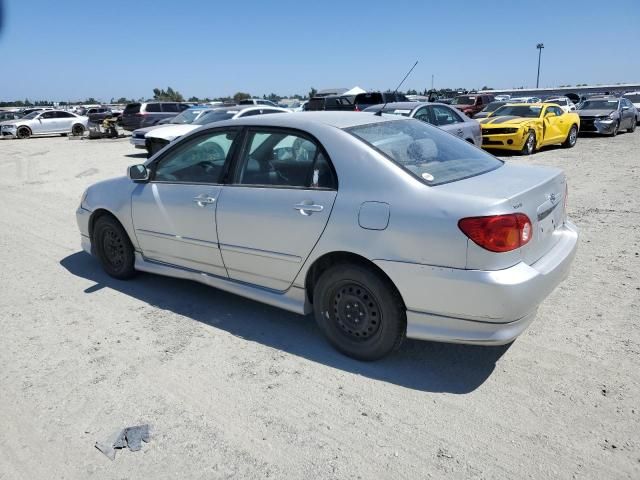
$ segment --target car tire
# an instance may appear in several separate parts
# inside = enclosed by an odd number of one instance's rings
[[[93,229],[92,241],[98,258],[105,272],[112,277],[122,280],[132,278],[136,273],[134,268],[135,256],[133,246],[126,232],[119,222],[113,217],[109,215],[99,217]]]
[[[631,125],[627,130],[628,133],[633,133],[635,131],[636,127],[636,122],[632,120]]]
[[[356,264],[343,264],[331,267],[322,274],[316,284],[313,293],[314,315],[318,324],[332,345],[339,351],[348,356],[359,360],[370,361],[379,359],[398,349],[406,335],[406,312],[399,294],[389,280],[372,268]]]
[[[30,137],[32,133],[30,129],[24,126],[17,129],[16,136],[19,139],[26,139]]]
[[[620,125],[620,124],[619,120],[614,126],[614,130],[612,132],[609,136],[611,137],[615,137],[618,133]]]
[[[84,133],[85,129],[83,125],[79,124],[75,124],[72,128],[72,135],[77,136],[82,136]]]
[[[578,133],[578,129],[576,125],[572,125],[566,139],[565,140],[562,145],[563,147],[567,148],[571,148],[575,146],[577,142]]]
[[[521,152],[522,155],[530,155],[534,153],[535,152],[536,140],[536,135],[534,131],[529,131],[527,138]]]

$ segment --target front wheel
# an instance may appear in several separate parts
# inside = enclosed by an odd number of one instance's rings
[[[82,136],[84,133],[84,126],[80,124],[77,124],[73,126],[72,131],[72,135],[77,136]]]
[[[523,155],[529,155],[533,154],[535,150],[536,140],[536,136],[535,132],[531,131],[530,131],[528,135],[524,145],[521,151],[522,156]]]
[[[26,139],[30,137],[31,136],[31,132],[29,128],[27,127],[20,127],[17,131],[17,138],[22,139]]]
[[[342,353],[356,359],[369,361],[379,359],[394,351],[401,345],[406,333],[406,313],[399,295],[390,281],[371,268],[355,264],[333,266],[323,273],[315,286],[313,295],[315,319],[332,345]]]
[[[129,279],[135,275],[134,262],[135,259],[133,246],[125,230],[116,219],[110,216],[102,216],[97,220],[93,230],[93,239],[96,253],[106,273],[115,278],[120,279]]]
[[[614,126],[614,128],[611,134],[610,135],[611,137],[615,137],[617,134],[619,130],[620,124],[619,120]]]
[[[577,142],[578,130],[578,128],[574,125],[573,125],[570,130],[565,141],[563,142],[562,146],[566,148],[570,148],[574,147]]]
[[[636,122],[634,118],[633,121],[632,120],[631,125],[627,130],[628,133],[633,133],[635,131],[636,127]]]

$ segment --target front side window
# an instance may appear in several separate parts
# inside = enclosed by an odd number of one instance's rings
[[[220,183],[225,163],[236,135],[236,131],[222,131],[220,132],[213,132],[193,139],[177,147],[161,158],[156,167],[153,180],[167,182],[192,183],[202,183],[215,184]]]
[[[309,188],[325,188],[332,189],[336,188],[336,183],[327,158],[321,148],[313,141],[301,135],[285,132],[271,132],[249,131],[245,149],[240,162],[235,183],[242,185],[252,185]]]
[[[349,127],[345,130],[381,153],[425,184],[433,186],[456,181],[482,174],[501,167],[503,162],[462,140],[453,138],[450,134],[414,119],[403,119]]]

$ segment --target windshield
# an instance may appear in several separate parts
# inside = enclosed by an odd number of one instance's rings
[[[640,103],[640,94],[632,94],[628,95],[624,95],[624,98],[626,98],[632,102],[633,103]]]
[[[485,112],[492,112],[494,111],[505,104],[505,102],[501,101],[497,101],[499,102],[492,102],[487,105],[483,110]]]
[[[455,98],[451,101],[452,106],[453,105],[474,105],[476,97],[474,96],[459,96]]]
[[[618,100],[588,100],[584,102],[580,105],[579,109],[584,110],[616,110],[618,107]]]
[[[504,105],[496,110],[493,114],[493,117],[509,115],[507,116],[513,116],[531,118],[535,118],[539,117],[542,109],[542,107],[538,106],[516,105]]]
[[[21,118],[24,119],[33,119],[37,117],[41,112],[40,111],[36,111],[28,114]]]
[[[193,110],[191,109],[187,109],[182,112],[176,116],[172,119],[171,119],[170,123],[175,124],[189,124],[193,123],[196,118],[201,114],[202,110],[200,109]]]
[[[453,138],[450,134],[415,119],[403,119],[351,127],[345,130],[382,153],[387,157],[427,185],[433,186],[456,181],[482,174],[500,167],[504,163],[465,141]]]
[[[203,125],[219,121],[231,119],[238,112],[234,111],[212,111],[203,115],[192,123],[195,125]]]

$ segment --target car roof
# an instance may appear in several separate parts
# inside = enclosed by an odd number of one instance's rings
[[[217,112],[238,112],[248,110],[257,110],[272,109],[276,109],[284,111],[289,111],[283,108],[271,105],[265,105],[247,104],[244,105],[240,105],[220,106],[212,108],[208,108],[212,111]]]
[[[392,102],[386,103],[385,110],[386,108],[407,109],[414,109],[423,106],[429,106],[433,105],[444,106],[450,108],[454,108],[450,105],[437,102],[428,102],[412,101],[407,102]],[[375,107],[381,108],[384,104],[378,104],[369,107],[365,110],[370,111],[374,111]]]
[[[246,117],[239,119],[217,122],[207,125],[211,127],[238,125],[238,122],[249,125],[257,125],[272,126],[288,128],[306,128],[314,125],[320,124],[341,129],[362,125],[392,121],[408,120],[406,118],[394,116],[390,117],[392,118],[379,116],[366,112],[336,111],[313,111],[309,112],[292,112],[285,115],[263,115]]]

